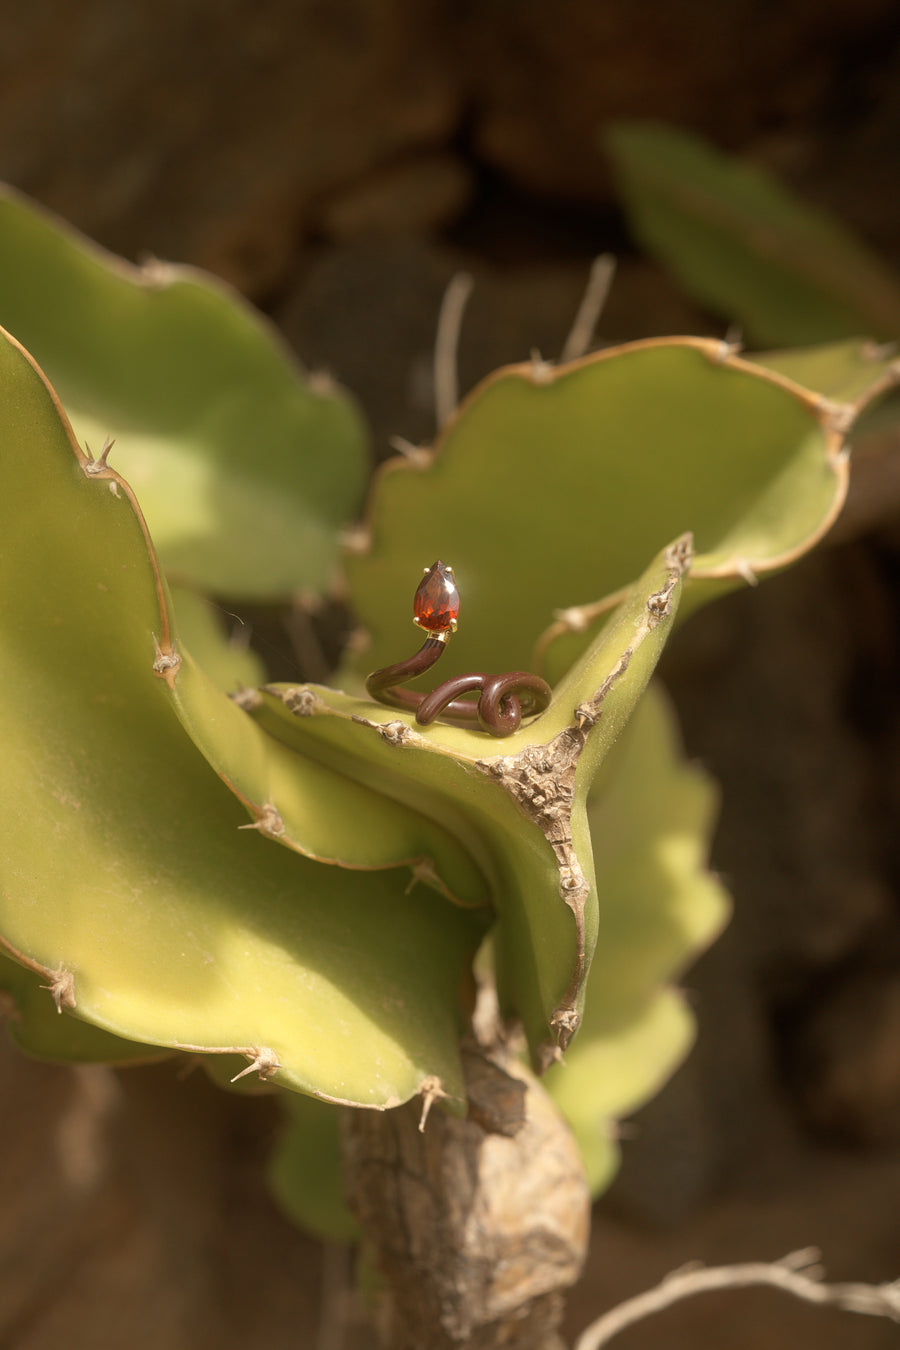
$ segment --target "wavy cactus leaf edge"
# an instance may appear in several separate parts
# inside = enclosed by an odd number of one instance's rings
[[[278,329],[226,282],[195,267],[150,260],[139,267],[111,253],[42,206],[5,185],[0,187],[0,324],[14,332],[48,374],[81,439],[98,444],[115,436],[117,460],[138,490],[166,570],[215,594],[259,599],[326,590],[336,563],[339,532],[360,502],[369,465],[363,421],[354,400],[325,375],[308,374]]]
[[[366,878],[364,895],[348,871],[323,867],[256,840],[247,849],[232,830],[242,809],[179,727],[167,690],[178,674],[161,575],[151,564],[145,530],[117,474],[79,448],[52,388],[21,343],[3,340],[4,378],[17,397],[6,402],[9,444],[32,468],[27,490],[38,492],[47,466],[44,514],[83,500],[55,548],[84,616],[139,614],[128,628],[106,627],[94,642],[81,629],[65,632],[69,601],[52,589],[36,615],[22,598],[8,609],[12,635],[33,633],[9,690],[36,698],[50,721],[32,726],[7,767],[30,778],[10,787],[20,816],[6,814],[7,843],[17,842],[4,887],[2,951],[43,980],[58,1008],[129,1042],[205,1054],[242,1055],[258,1075],[333,1102],[383,1109],[441,1081],[452,1110],[462,1109],[458,1043],[463,1017],[461,978],[483,933],[483,922],[440,900],[440,912],[409,897],[395,869]],[[53,659],[61,639],[69,639],[69,704],[95,742],[88,779],[57,744],[64,704],[40,697],[47,675],[36,663]],[[197,945],[175,934],[190,904],[202,924],[210,897],[190,871],[206,830],[210,868],[232,862],[218,877],[214,898],[226,907],[225,924],[208,936],[218,954],[189,973]],[[94,927],[123,894],[115,868],[147,865],[161,873],[145,903],[130,903],[97,943]],[[243,895],[250,866],[262,924],[242,929],[226,909]],[[370,937],[356,964],[335,967],[336,943],[347,945],[351,912]],[[289,1031],[313,1000],[331,1022],[319,1025],[315,1039]],[[216,971],[237,968],[250,955],[258,964],[239,996]],[[410,928],[385,937],[390,945],[378,956],[379,904]],[[140,713],[154,734],[142,741],[141,758],[120,761]],[[62,837],[84,841],[57,856],[31,839],[58,827]],[[83,540],[89,572],[74,561],[82,547],[80,532],[101,518],[110,522],[110,539],[95,528]],[[406,999],[421,1005],[419,1017],[400,1019],[397,1006],[401,967]],[[322,893],[287,911],[284,897],[312,882]],[[305,983],[284,1016],[278,988],[300,977]],[[247,1029],[269,1024],[269,1044],[238,1040],[242,1021]],[[19,591],[27,590],[35,571],[24,563],[14,575]],[[36,904],[46,873],[53,880],[52,905]],[[345,1044],[351,1057],[328,1065],[328,1045]],[[115,850],[116,832],[134,810],[141,829],[130,828]],[[292,966],[288,951],[299,933],[303,959]],[[268,934],[272,920],[283,928],[284,950]],[[421,939],[418,967],[408,966],[408,949]],[[305,928],[304,908],[314,900],[314,928]],[[115,755],[108,780],[104,776],[104,754]],[[365,1035],[371,1035],[371,1058],[363,1064]],[[354,1043],[345,1040],[351,1021],[358,1027]],[[133,700],[124,682],[139,677]],[[40,878],[31,860],[45,858]]]
[[[585,647],[581,635],[594,615],[619,602],[641,567],[663,541],[691,528],[697,551],[681,616],[734,585],[745,584],[786,566],[814,545],[834,523],[846,496],[849,472],[843,437],[853,419],[896,375],[876,365],[870,386],[850,403],[831,400],[739,355],[733,345],[709,339],[672,337],[626,343],[557,367],[545,362],[508,366],[487,377],[466,396],[438,436],[433,450],[387,461],[375,476],[363,524],[344,557],[346,592],[360,619],[359,640],[337,682],[350,687],[369,669],[388,665],[403,639],[403,612],[392,597],[435,554],[453,565],[464,597],[459,637],[443,661],[448,676],[461,673],[464,649],[473,653],[468,665],[490,670],[502,664],[526,669],[542,632],[574,637],[557,648],[566,658],[539,672],[552,682]],[[555,454],[554,476],[545,482],[540,469]],[[627,468],[634,456],[644,465],[637,476]],[[707,484],[693,502],[690,484]]]

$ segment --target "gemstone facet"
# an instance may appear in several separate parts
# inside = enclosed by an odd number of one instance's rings
[[[437,560],[426,572],[416,591],[414,599],[414,622],[421,628],[433,633],[456,630],[459,608],[459,599],[452,568]]]

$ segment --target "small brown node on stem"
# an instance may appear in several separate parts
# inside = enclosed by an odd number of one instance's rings
[[[577,1031],[582,1018],[574,1008],[559,1008],[550,1019],[552,1027],[564,1033],[569,1039]]]
[[[665,558],[667,565],[676,568],[680,571],[684,571],[690,566],[694,553],[694,541],[692,532],[688,531],[673,542],[666,551]]]
[[[415,734],[409,726],[400,720],[375,724],[379,735],[387,744],[397,746],[406,744],[415,739]]]
[[[229,694],[229,699],[245,712],[251,712],[259,708],[262,704],[263,700],[258,690],[248,687],[243,687]]]
[[[283,699],[285,706],[293,713],[298,716],[312,716],[321,706],[321,702],[311,688],[299,686],[284,692]]]
[[[155,674],[165,678],[169,672],[174,672],[180,667],[181,659],[173,647],[164,651],[154,633],[153,638],[155,657],[152,667]]]
[[[649,596],[646,603],[649,611],[657,617],[664,617],[669,611],[671,607],[671,591],[666,588]]]

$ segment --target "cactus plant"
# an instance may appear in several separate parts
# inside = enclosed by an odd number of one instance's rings
[[[800,383],[788,357],[746,361],[724,344],[689,338],[633,343],[558,368],[540,362],[501,371],[476,389],[442,431],[434,451],[384,468],[369,500],[366,548],[344,557],[347,593],[368,634],[368,651],[347,658],[336,687],[263,681],[229,699],[235,668],[193,592],[174,604],[165,566],[205,590],[260,594],[322,583],[334,559],[336,514],[349,509],[347,461],[338,450],[319,462],[309,444],[291,468],[267,445],[288,446],[315,398],[239,306],[194,375],[183,341],[195,304],[207,315],[235,304],[197,278],[148,290],[11,198],[0,212],[0,248],[23,248],[45,283],[101,317],[73,357],[36,297],[0,287],[0,315],[45,353],[63,400],[16,337],[0,339],[0,506],[4,543],[0,647],[4,686],[0,975],[23,1047],[50,1057],[121,1062],[164,1054],[200,1054],[322,1102],[383,1109],[417,1097],[462,1116],[467,1087],[460,1045],[475,1004],[475,969],[491,965],[504,1020],[521,1022],[529,1054],[573,1122],[596,1189],[615,1165],[609,1122],[651,1092],[689,1043],[690,1019],[666,983],[724,921],[725,897],[702,868],[710,825],[709,789],[679,759],[659,694],[644,695],[676,615],[802,555],[831,524],[847,491],[846,433],[854,417],[895,375],[885,355],[858,348],[819,356],[807,370],[829,370],[829,397]],[[441,675],[543,666],[555,686],[548,705],[503,738],[384,705],[363,694],[362,675],[407,653],[411,589],[433,557],[453,559],[462,599],[458,634],[441,655]],[[235,503],[235,473],[254,484],[241,530],[256,531],[265,500],[284,495],[264,536],[233,543],[227,510],[194,553],[173,541],[201,496],[167,504],[162,482],[185,483],[197,424],[210,499]],[[179,393],[150,435],[147,364],[161,369],[180,350]],[[235,455],[248,408],[272,400],[274,364],[282,392],[249,457]],[[147,436],[156,440],[148,519],[115,456],[138,472]],[[245,377],[244,412],[225,435],[222,381],[238,365]],[[71,429],[69,409],[82,433],[118,436],[113,455],[90,453]],[[294,1125],[326,1139],[335,1120],[316,1105]],[[129,337],[108,367],[109,317],[127,315]],[[274,1171],[282,1190],[301,1184],[288,1145]],[[282,537],[312,514],[308,552]],[[316,415],[351,426],[343,403]]]

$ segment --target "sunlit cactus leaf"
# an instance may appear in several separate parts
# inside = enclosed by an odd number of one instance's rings
[[[407,597],[418,575],[437,556],[454,567],[461,598],[459,632],[443,661],[447,676],[467,670],[531,669],[536,641],[561,611],[565,656],[547,667],[554,680],[586,645],[587,620],[581,622],[580,608],[619,595],[665,543],[689,529],[695,537],[696,555],[685,601],[691,607],[729,585],[785,565],[814,544],[833,521],[847,493],[847,464],[841,453],[845,428],[855,409],[836,408],[774,373],[737,357],[723,344],[703,339],[675,338],[631,343],[558,368],[537,364],[505,368],[478,386],[446,426],[431,458],[391,461],[376,480],[368,511],[368,547],[345,558],[351,599],[370,640],[355,662],[356,674],[395,662],[412,651]]]
[[[267,597],[326,587],[335,563],[338,530],[357,510],[366,472],[365,441],[359,414],[346,396],[320,380],[308,379],[273,327],[224,283],[194,269],[150,262],[139,269],[109,254],[9,188],[0,192],[0,323],[32,353],[56,388],[80,441],[99,453],[107,437],[114,437],[113,462],[136,489],[165,568],[211,592],[237,597]]]
[[[672,712],[658,685],[651,684],[621,737],[600,770],[589,805],[598,898],[598,939],[587,987],[582,1028],[561,1065],[550,1069],[547,1084],[576,1133],[595,1193],[607,1184],[618,1160],[615,1123],[653,1095],[682,1059],[693,1040],[693,1017],[679,992],[667,986],[715,938],[728,917],[729,901],[722,885],[707,869],[707,856],[716,808],[716,791],[703,771],[683,759]]]
[[[169,684],[178,681],[164,639],[165,599],[151,550],[124,483],[79,454],[48,386],[20,346],[6,338],[0,344],[0,503],[4,556],[0,606],[0,662],[4,691],[0,717],[4,762],[0,824],[0,946],[50,986],[45,998],[115,1036],[165,1048],[235,1053],[278,1083],[327,1098],[378,1107],[408,1098],[435,1075],[457,1096],[462,1092],[457,1043],[467,1006],[467,972],[484,920],[420,887],[410,891],[405,869],[364,872],[320,865],[246,828],[248,812],[198,751],[175,716]]]

